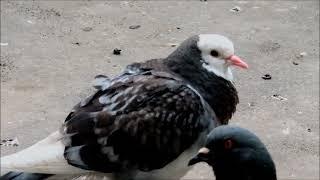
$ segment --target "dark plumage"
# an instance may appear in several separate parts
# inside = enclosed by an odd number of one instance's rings
[[[269,153],[264,145],[257,136],[245,129],[235,126],[225,125],[213,129],[207,138],[205,147],[200,149],[198,155],[189,161],[189,166],[201,162],[207,162],[212,168],[217,180],[277,180],[275,165]]]
[[[155,59],[140,63],[134,63],[128,66],[122,74],[112,79],[102,75],[95,76],[94,86],[97,92],[76,105],[66,119],[60,131],[57,136],[62,137],[55,140],[49,139],[49,143],[59,141],[63,142],[64,152],[61,153],[69,165],[85,170],[96,171],[106,173],[113,173],[113,179],[125,179],[138,177],[149,178],[180,178],[190,169],[185,166],[185,160],[203,144],[207,133],[213,128],[223,124],[227,124],[232,115],[235,111],[238,100],[237,92],[230,79],[232,75],[229,66],[235,63],[246,64],[233,55],[233,44],[223,36],[215,35],[192,36],[184,42],[170,55],[164,59]],[[218,57],[205,56],[213,48],[222,55]],[[68,173],[68,169],[62,167],[56,171],[62,173]],[[53,172],[44,168],[44,173]],[[169,163],[171,168],[166,168]]]

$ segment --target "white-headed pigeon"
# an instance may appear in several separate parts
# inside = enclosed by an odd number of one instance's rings
[[[233,76],[230,67],[235,66],[247,68],[247,64],[234,54],[233,43],[224,36],[212,34],[202,34],[188,38],[171,54],[167,58],[150,60],[143,63],[135,63],[128,66],[122,74],[112,79],[101,75],[96,77],[94,86],[98,91],[74,107],[66,119],[60,130],[52,134],[47,138],[20,152],[1,158],[1,172],[7,172],[11,171],[50,174],[79,174],[91,172],[102,172],[107,176],[116,180],[139,179],[179,179],[190,169],[187,165],[189,159],[204,143],[206,136],[214,127],[227,123],[235,111],[238,100],[237,92],[232,83]],[[11,174],[16,180],[21,175]],[[38,179],[45,178],[41,174],[37,174]],[[34,179],[33,174],[28,174]]]
[[[214,128],[208,136],[204,147],[200,149],[197,155],[189,161],[189,166],[201,162],[207,162],[212,168],[216,177],[216,180],[277,180],[275,164],[274,163],[271,156],[265,146],[258,137],[251,132],[240,127],[228,125],[225,125]]]

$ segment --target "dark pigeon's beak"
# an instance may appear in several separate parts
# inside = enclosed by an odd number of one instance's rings
[[[188,166],[191,166],[197,163],[202,162],[208,162],[208,154],[210,151],[208,148],[204,147],[202,148],[201,148],[196,156],[194,156],[190,161],[189,159]]]

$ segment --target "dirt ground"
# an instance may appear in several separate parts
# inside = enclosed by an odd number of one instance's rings
[[[91,82],[96,74],[116,75],[127,64],[152,58],[165,57],[175,49],[170,45],[178,43],[192,35],[202,33],[218,33],[229,37],[235,44],[236,54],[246,60],[250,67],[248,71],[236,69],[236,86],[239,92],[240,103],[231,123],[245,127],[256,133],[268,147],[275,161],[279,179],[319,179],[319,1],[213,1],[209,2],[201,1],[131,1],[112,1],[108,2],[96,1],[1,1],[1,140],[18,138],[19,146],[1,146],[1,156],[23,149],[41,139],[57,129],[70,110],[79,100],[92,92]],[[184,179],[214,179],[211,170],[204,164],[199,164]],[[112,54],[113,48],[122,48],[120,57]],[[261,78],[264,74],[271,74],[272,80],[266,80]],[[229,10],[238,5],[242,11],[234,12]],[[136,29],[129,29],[134,25],[141,25]]]

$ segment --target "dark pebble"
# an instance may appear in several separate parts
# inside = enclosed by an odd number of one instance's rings
[[[310,128],[306,129],[309,131],[307,132],[311,132],[311,129]]]
[[[300,64],[294,61],[292,62],[294,65],[298,65]]]
[[[141,27],[140,25],[133,25],[129,26],[129,29],[137,29]]]
[[[72,43],[72,44],[80,46],[80,43],[78,42],[74,42],[76,43]]]
[[[121,49],[117,49],[117,48],[113,50],[113,54],[116,55],[120,55],[121,53]]]
[[[262,79],[267,80],[273,79],[272,78],[270,74],[264,74],[266,75],[262,76]]]

